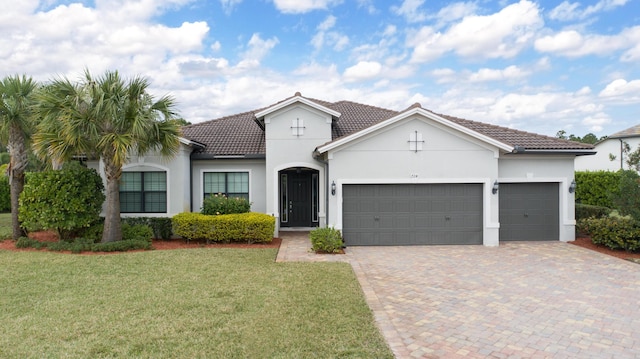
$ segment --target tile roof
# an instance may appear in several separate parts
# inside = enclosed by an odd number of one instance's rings
[[[189,139],[207,145],[203,152],[208,155],[223,156],[265,155],[265,137],[264,132],[258,124],[255,114],[270,107],[258,109],[183,127],[183,136]],[[431,112],[441,117],[513,147],[520,146],[530,150],[574,150],[581,151],[594,149],[592,145],[580,143],[484,123],[459,118]],[[330,102],[304,97],[309,100],[336,111],[341,114],[340,118],[333,123],[332,136],[333,140],[346,136],[398,115],[403,112],[347,101]],[[416,104],[409,108],[420,105]]]
[[[607,137],[610,138],[623,138],[640,137],[640,125],[637,125],[632,127],[615,133]]]

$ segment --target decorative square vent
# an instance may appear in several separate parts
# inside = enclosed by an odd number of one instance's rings
[[[292,135],[298,137],[304,135],[304,131],[305,127],[304,125],[304,121],[298,118],[294,119],[296,120],[292,120],[292,125],[291,127]]]
[[[408,140],[410,150],[416,152],[423,150],[423,145],[425,141],[423,139],[422,134],[417,131],[415,131],[410,133],[409,138],[409,142]]]

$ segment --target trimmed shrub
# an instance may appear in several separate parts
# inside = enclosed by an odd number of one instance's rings
[[[255,243],[260,242],[267,243],[272,241],[273,235],[275,228],[275,218],[269,215],[255,212],[250,213],[219,215],[208,215],[197,213],[185,212],[177,215],[172,218],[174,233],[180,236],[186,240],[190,240],[227,243],[232,242],[240,242]]]
[[[323,253],[338,253],[342,250],[344,243],[342,236],[340,231],[334,228],[327,227],[325,228],[319,228],[315,229],[310,232],[310,238],[312,246],[312,250],[316,252]]]
[[[576,220],[584,219],[593,217],[598,218],[606,217],[610,214],[612,210],[610,208],[598,206],[575,203],[575,216]]]
[[[153,238],[158,239],[169,240],[172,235],[172,222],[171,218],[163,217],[127,217],[122,219],[123,223],[127,223],[131,225],[144,225],[149,226],[152,230],[153,234]]]
[[[68,238],[76,235],[80,229],[88,227],[99,219],[99,214],[105,199],[102,180],[94,169],[88,169],[76,164],[76,165],[65,166],[62,170],[31,173],[26,174],[24,189],[20,196],[20,221],[27,230],[50,229],[56,230],[61,238]]]
[[[211,215],[236,214],[250,212],[251,203],[247,199],[238,197],[229,198],[221,194],[215,194],[204,199],[201,211],[202,214]]]
[[[575,179],[577,185],[575,195],[576,202],[584,204],[612,208],[614,207],[611,196],[619,192],[620,173],[608,171],[575,171]]]
[[[637,251],[640,247],[640,224],[631,218],[627,217],[607,217],[603,218],[590,218],[579,221],[579,226],[580,230],[589,233],[594,244],[603,245],[611,249],[620,249],[628,251]]]

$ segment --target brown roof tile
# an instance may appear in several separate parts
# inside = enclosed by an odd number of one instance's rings
[[[265,139],[264,132],[256,121],[255,114],[271,106],[188,126],[183,127],[184,137],[205,144],[204,154],[220,156],[265,155]],[[594,146],[527,132],[515,130],[504,127],[468,120],[446,115],[436,114],[448,120],[511,146],[519,146],[532,150],[590,150]],[[400,112],[348,101],[339,101],[333,103],[311,98],[306,99],[341,113],[340,118],[333,123],[332,138],[334,140],[364,129],[401,113]]]
[[[640,125],[637,125],[632,127],[615,133],[607,137],[610,138],[623,138],[640,137]]]

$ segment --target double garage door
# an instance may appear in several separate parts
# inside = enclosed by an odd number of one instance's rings
[[[349,184],[343,186],[343,235],[346,246],[369,245],[432,245],[455,244],[483,244],[483,184],[472,183],[470,184]],[[500,184],[500,240],[558,240],[558,183],[528,183],[524,184]]]

